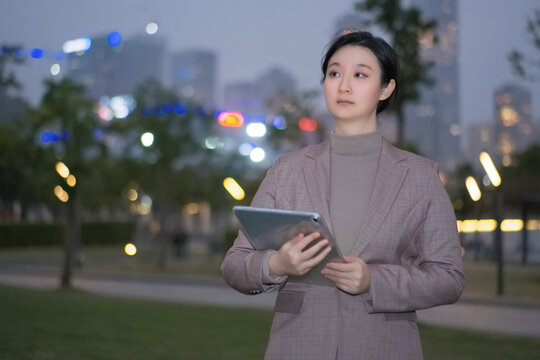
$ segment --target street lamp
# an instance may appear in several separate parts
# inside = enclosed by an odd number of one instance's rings
[[[494,188],[495,198],[496,203],[495,206],[495,219],[497,223],[497,226],[494,233],[494,248],[497,264],[497,295],[503,295],[503,259],[502,236],[501,228],[502,216],[501,217],[502,209],[502,200],[500,191],[498,188],[501,183],[501,178],[489,154],[485,151],[480,153],[479,158],[482,165],[490,181]]]

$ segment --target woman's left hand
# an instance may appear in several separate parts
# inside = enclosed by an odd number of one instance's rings
[[[370,286],[370,270],[366,263],[358,257],[352,256],[344,256],[344,263],[336,262],[328,262],[320,273],[336,284],[337,288],[352,295],[357,295],[366,292]]]

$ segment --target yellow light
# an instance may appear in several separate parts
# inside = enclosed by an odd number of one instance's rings
[[[137,249],[135,245],[131,243],[127,243],[124,249],[126,254],[130,256],[134,256],[137,252]]]
[[[134,201],[137,200],[138,196],[138,194],[136,190],[134,189],[129,189],[128,192],[128,198],[130,201]]]
[[[461,231],[461,232],[468,233],[475,232],[477,227],[477,220],[465,220],[462,222]]]
[[[476,181],[472,176],[468,176],[465,181],[467,189],[472,200],[474,201],[478,201],[481,197],[481,192]]]
[[[462,232],[462,222],[461,220],[457,220],[456,222],[457,224],[458,232]]]
[[[501,179],[499,174],[490,156],[487,152],[481,152],[479,157],[482,165],[489,178],[491,183],[496,187],[500,185],[501,183]]]
[[[185,206],[186,212],[190,215],[194,215],[198,213],[199,213],[200,209],[199,205],[197,203],[193,202],[186,204],[186,208]]]
[[[523,228],[523,221],[520,219],[506,219],[502,221],[501,226],[501,230],[505,232],[510,232],[521,231]]]
[[[63,202],[67,202],[69,200],[69,196],[60,185],[57,185],[54,189],[54,193],[57,198],[61,201]]]
[[[68,178],[70,172],[68,168],[63,162],[60,161],[56,163],[56,170],[60,176],[64,178]]]
[[[497,222],[493,219],[483,219],[478,221],[476,225],[476,230],[479,232],[490,232],[494,231],[497,227]]]
[[[223,185],[224,187],[235,200],[240,200],[244,199],[245,195],[244,191],[241,187],[233,178],[229,177],[225,179],[224,178]]]
[[[74,175],[70,174],[67,178],[66,180],[67,184],[71,187],[74,187],[76,184],[76,179]]]
[[[528,220],[526,225],[526,229],[530,231],[536,230],[540,230],[540,221],[538,220]]]

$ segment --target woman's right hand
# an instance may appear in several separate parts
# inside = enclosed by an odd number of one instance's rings
[[[320,233],[316,232],[308,235],[300,234],[283,244],[281,248],[270,256],[269,261],[269,272],[271,277],[275,278],[284,275],[291,275],[300,276],[305,274],[322,261],[329,253],[331,248],[327,239],[318,240],[314,245],[306,249],[309,244],[320,238]]]

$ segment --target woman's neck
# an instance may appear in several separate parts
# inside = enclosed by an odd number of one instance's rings
[[[377,123],[375,118],[373,121],[364,121],[346,122],[335,120],[334,125],[334,132],[339,135],[348,136],[360,135],[370,133],[377,131]]]

